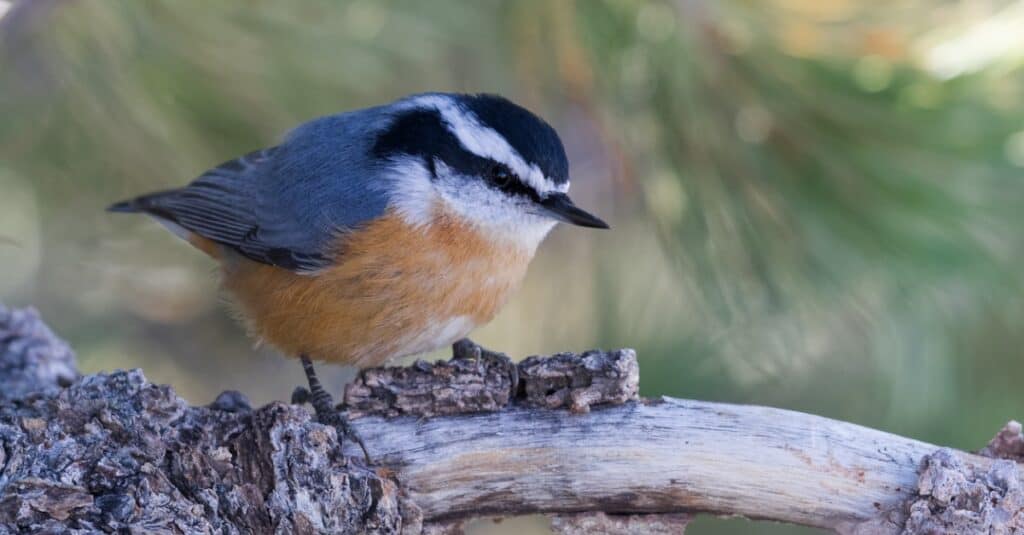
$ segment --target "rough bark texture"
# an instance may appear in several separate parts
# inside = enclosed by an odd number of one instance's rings
[[[419,360],[409,367],[375,368],[362,371],[353,382],[346,386],[344,401],[352,418],[372,415],[388,416],[413,415],[427,417],[465,413],[498,410],[508,404],[512,396],[510,378],[514,365],[511,361],[491,362],[463,359],[446,362],[429,363]]]
[[[344,401],[351,417],[412,415],[423,417],[495,411],[507,406],[513,399],[519,404],[550,409],[568,408],[575,412],[587,412],[592,404],[612,403],[617,404],[638,399],[639,370],[635,353],[627,348],[608,352],[590,351],[579,355],[567,353],[546,357],[530,357],[517,365],[507,359],[476,360],[462,359],[432,363],[419,361],[408,367],[387,367],[364,370],[346,389]]]
[[[402,524],[395,484],[342,457],[333,429],[312,423],[306,410],[275,402],[257,411],[231,412],[189,406],[168,387],[148,384],[139,371],[88,376],[54,396],[34,396],[0,409],[0,531],[87,530],[179,533],[358,532],[351,527],[361,525],[391,531]]]
[[[312,422],[306,409],[276,402],[253,412],[241,394],[227,392],[209,407],[191,407],[169,387],[149,384],[139,370],[87,376],[76,381],[71,350],[48,330],[34,311],[0,308],[0,393],[0,453],[0,533],[76,532],[201,533],[356,533],[366,531],[394,532],[417,521],[414,507],[402,510],[395,482],[343,457],[333,429]]]
[[[219,533],[459,533],[461,520],[474,517],[551,512],[556,533],[682,533],[690,511],[742,514],[832,528],[845,533],[1024,533],[1020,458],[1024,441],[1019,423],[1011,422],[982,452],[993,459],[945,449],[826,419],[773,409],[665,399],[656,402],[637,400],[637,360],[630,350],[529,358],[517,366],[500,359],[468,360],[366,370],[344,396],[355,424],[379,466],[367,469],[349,445],[340,448],[334,429],[314,422],[304,408],[276,402],[254,410],[242,394],[228,391],[207,407],[190,406],[168,387],[148,384],[139,370],[77,377],[72,352],[31,312],[0,308],[0,533],[74,532]]]
[[[0,304],[0,401],[18,399],[33,393],[51,393],[75,380],[78,376],[74,353],[66,343],[55,335],[41,319],[35,309],[9,309]]]
[[[1020,462],[1024,461],[1024,433],[1022,433],[1022,424],[1016,421],[1009,421],[979,454],[989,457],[1003,459],[1008,459]]]
[[[970,466],[957,457],[951,450],[943,449],[925,458],[918,483],[917,498],[909,505],[909,517],[903,533],[972,533],[1001,534],[1024,533],[1024,491],[1018,464],[1009,460],[995,461],[986,470]]]
[[[588,413],[591,406],[606,403],[619,404],[638,399],[639,383],[639,367],[633,350],[625,349],[610,352],[590,351],[580,355],[564,353],[548,357],[529,357],[519,364],[520,383],[522,387],[524,405],[549,409],[567,408],[576,413]]]
[[[244,395],[228,390],[207,407],[191,407],[169,387],[149,384],[138,370],[78,377],[71,348],[51,332],[35,311],[0,308],[0,532],[83,532],[127,530],[150,533],[420,533],[459,532],[459,522],[424,523],[415,505],[404,499],[390,469],[372,470],[342,453],[334,428],[313,422],[306,409],[277,402],[253,411]],[[407,368],[366,369],[345,393],[353,417],[376,414],[424,417],[498,410],[512,402],[515,365],[506,360],[459,360],[432,364],[420,361]],[[636,397],[638,377],[635,356],[629,351],[560,356],[548,365],[536,358],[523,369],[519,392],[539,393],[522,399],[531,404],[586,409],[593,403],[624,400]]]

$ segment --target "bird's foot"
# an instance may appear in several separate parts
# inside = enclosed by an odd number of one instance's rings
[[[338,435],[339,442],[349,439],[353,440],[361,449],[367,464],[373,463],[361,438],[352,427],[345,416],[338,410],[331,395],[324,390],[314,371],[311,360],[306,357],[301,358],[310,388],[298,387],[293,391],[291,399],[293,404],[301,404],[310,403],[314,408],[317,421],[322,424],[334,427]]]
[[[517,365],[512,361],[508,355],[487,349],[467,338],[463,338],[455,342],[452,346],[452,351],[453,359],[460,359],[473,361],[478,363],[483,362],[490,362],[509,369],[512,397],[514,398],[518,389],[519,378]]]

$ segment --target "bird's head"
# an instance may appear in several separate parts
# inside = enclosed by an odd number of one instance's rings
[[[373,154],[385,164],[390,199],[401,215],[413,225],[429,225],[439,204],[465,221],[494,235],[511,238],[534,248],[558,221],[594,228],[609,228],[604,221],[574,205],[568,196],[569,182],[568,163],[563,145],[552,126],[525,109],[499,96],[432,93],[408,97],[387,106],[391,119],[380,132],[374,144]]]

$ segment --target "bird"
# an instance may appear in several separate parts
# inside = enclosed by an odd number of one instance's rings
[[[477,345],[466,337],[477,327],[491,321],[521,283],[540,243],[558,222],[593,228],[610,228],[602,219],[576,206],[569,196],[569,164],[564,147],[555,129],[532,112],[499,95],[437,92],[411,95],[386,104],[316,118],[294,128],[279,143],[222,163],[180,188],[146,194],[111,205],[108,211],[146,214],[219,263],[221,284],[253,337],[302,362],[309,387],[300,398],[312,402],[317,418],[351,437],[352,431],[315,375],[313,360],[364,368],[378,366],[390,360],[452,346],[455,357],[504,356]]]

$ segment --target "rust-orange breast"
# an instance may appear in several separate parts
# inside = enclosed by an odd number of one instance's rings
[[[434,350],[467,335],[472,328],[491,320],[523,278],[533,251],[508,243],[498,243],[446,213],[439,213],[428,227],[412,227],[395,214],[391,213],[339,239],[338,264],[315,275],[300,275],[278,268],[239,258],[224,263],[224,285],[234,297],[254,334],[292,357],[305,353],[314,359],[348,363],[363,367],[377,365],[390,358]]]

